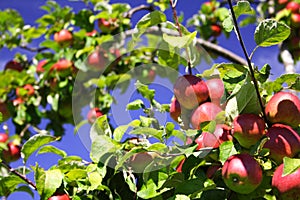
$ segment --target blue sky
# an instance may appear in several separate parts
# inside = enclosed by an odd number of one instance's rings
[[[38,8],[46,1],[38,0],[0,0],[0,9],[13,8],[20,12],[24,19],[25,23],[34,25],[34,20],[44,14],[44,12]],[[73,127],[67,124],[65,127],[67,131],[61,142],[57,142],[55,145],[64,150],[70,155],[77,155],[82,157],[86,160],[89,160],[89,153],[82,143],[79,137],[73,133]],[[255,54],[254,53],[253,61],[260,69],[264,64],[269,63],[273,69],[273,73],[276,77],[284,72],[283,66],[277,61],[278,53],[277,47],[272,47],[268,48],[259,48]],[[186,19],[190,17],[197,12],[200,6],[203,1],[187,0],[178,0],[177,11],[178,13],[183,12]],[[32,156],[29,160],[28,166],[32,165],[36,162],[40,163],[43,167],[47,168],[55,163],[59,157],[55,155],[45,154],[47,155]],[[225,39],[225,37],[221,35],[220,42],[221,46],[225,47],[242,56],[240,46],[233,33],[229,39]],[[255,27],[243,28],[241,31],[247,47],[250,52],[255,46],[253,35]],[[19,51],[21,53],[29,53],[20,49],[11,51],[4,49],[0,49],[0,69],[2,69],[7,61],[12,59],[15,53]],[[61,0],[57,1],[62,5],[69,5],[74,8],[75,11],[80,9],[84,6],[81,2]],[[19,199],[26,200],[32,198],[27,194],[21,193],[17,193],[10,196],[8,199],[11,200]],[[128,2],[133,7],[142,3],[146,3],[146,0],[122,0],[124,1],[113,0],[112,3],[119,2],[123,3]],[[133,20],[136,21],[143,16],[144,12],[140,12],[134,15]],[[16,167],[22,163],[19,161],[11,164]],[[170,9],[167,13],[170,20],[172,20]],[[222,59],[218,59],[217,62],[225,61]],[[14,131],[11,127],[10,131]],[[39,199],[37,195],[35,199]]]

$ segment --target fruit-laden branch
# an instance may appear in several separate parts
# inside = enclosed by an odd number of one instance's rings
[[[34,183],[22,174],[17,171],[14,169],[9,165],[3,161],[1,161],[1,165],[8,169],[9,171],[10,172],[16,175],[25,181],[31,186],[32,186],[34,190],[37,190],[35,183]]]
[[[234,63],[240,64],[243,65],[247,65],[247,61],[238,55],[229,50],[225,49],[225,48],[213,43],[200,38],[196,38],[196,43],[203,46],[206,51],[209,51],[214,53]],[[175,36],[179,36],[178,32],[170,29],[153,26],[154,27],[150,27],[146,32],[148,33],[160,35],[162,33],[164,33]],[[138,32],[138,30],[136,29],[132,29],[125,32],[127,37]]]

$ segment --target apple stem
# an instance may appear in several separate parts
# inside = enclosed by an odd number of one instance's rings
[[[177,31],[178,31],[180,37],[182,37],[182,33],[178,19],[176,9],[177,0],[175,0],[175,4],[173,1],[174,0],[170,0],[170,4],[172,9],[174,19],[177,27]],[[188,48],[185,48],[187,57],[188,64],[187,68],[188,66],[188,74],[191,75],[192,75],[191,58],[190,60],[189,52]]]
[[[241,34],[240,31],[236,17],[234,11],[233,6],[231,0],[227,0],[229,5],[232,17],[234,24],[235,32],[242,48],[243,52],[247,62],[248,67],[250,71],[251,78],[253,82],[258,99],[260,107],[261,107],[263,117],[266,123],[268,122],[265,111],[261,96],[259,90],[258,84],[256,79],[249,55],[247,51]]]

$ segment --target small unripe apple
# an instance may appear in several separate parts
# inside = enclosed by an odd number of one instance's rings
[[[212,26],[210,27],[212,32],[212,36],[217,37],[221,35],[222,30],[220,26],[216,24],[212,24],[214,25],[210,25]]]
[[[185,76],[180,76],[176,81],[174,85],[174,94],[176,98],[179,102],[181,106],[186,108],[188,109],[192,109],[196,107],[201,103],[207,100],[209,96],[208,88],[205,82],[200,78],[196,76],[192,75],[183,75]]]
[[[20,72],[24,69],[20,63],[14,60],[12,60],[7,63],[6,64],[4,68],[4,70],[9,70],[7,69],[19,71]]]
[[[181,113],[181,108],[179,103],[176,98],[173,98],[171,102],[170,109],[170,115],[173,120],[177,122],[178,122],[178,118],[180,117]]]
[[[233,135],[242,147],[249,148],[260,140],[265,133],[265,123],[263,119],[259,116],[254,114],[250,114],[249,113],[245,114],[241,114],[234,118],[233,123]]]
[[[217,114],[221,112],[222,110],[219,106],[213,103],[209,102],[202,103],[199,107],[194,110],[191,116],[191,124],[194,129],[200,129],[200,124],[204,122],[213,120],[216,118]]]
[[[144,172],[145,168],[152,162],[157,155],[155,152],[141,152],[134,154],[129,160],[129,165],[132,169],[133,171],[137,173],[141,173]]]
[[[299,98],[295,95],[289,92],[285,92],[281,91],[273,95],[266,105],[265,110],[268,120],[272,123],[281,123],[289,125],[293,127],[293,128],[297,128],[299,126],[300,122],[300,102]]]
[[[62,194],[64,193],[60,194],[55,194],[51,197],[47,200],[71,200],[69,196],[66,194]]]
[[[88,122],[92,124],[95,122],[97,118],[103,115],[103,114],[100,110],[99,108],[93,108],[91,109],[90,109],[87,115]]]
[[[54,39],[57,43],[62,44],[70,44],[72,42],[73,38],[73,36],[71,32],[65,29],[64,29],[60,31],[55,33],[54,35]]]
[[[288,125],[278,124],[274,124],[273,126],[269,128],[266,135],[269,139],[264,145],[264,148],[268,148],[270,151],[270,158],[272,159],[278,164],[282,163],[284,157],[293,157],[297,155],[300,151],[300,137],[298,133],[289,126]]]
[[[112,18],[108,19],[101,18],[99,19],[98,20],[98,26],[100,30],[104,33],[109,33],[113,31],[117,28],[118,28],[117,20],[116,18]]]
[[[298,13],[300,9],[300,4],[296,2],[292,1],[290,2],[286,5],[286,9],[290,10],[292,13]]]
[[[273,176],[272,179],[272,186],[278,190],[280,194],[280,199],[287,200],[299,200],[300,198],[300,168],[299,168],[294,172],[285,176],[283,176],[283,172],[284,164],[283,162],[275,171]]]
[[[228,188],[238,193],[243,194],[248,194],[254,191],[260,184],[262,180],[262,169],[258,162],[250,155],[248,154],[237,154],[229,157],[225,162],[222,168],[222,173],[223,179]]]
[[[208,80],[207,79],[206,84],[207,85],[209,92],[209,96],[211,100],[211,102],[216,104],[219,105],[220,105],[222,96],[224,95],[224,90],[225,90],[223,82],[220,78],[213,78]]]
[[[6,143],[7,142],[9,138],[8,134],[4,133],[0,133],[0,143]]]
[[[7,150],[3,150],[2,155],[3,153],[3,159],[7,162],[12,162],[18,160],[21,156],[21,152],[20,154],[21,147],[17,145],[12,142],[9,142],[7,145],[8,149]]]
[[[30,96],[34,95],[35,90],[31,84],[27,84],[25,85],[21,88],[16,88],[16,95],[19,97],[26,96]],[[24,92],[21,90],[25,90],[27,91],[26,94],[23,95],[22,93]]]
[[[5,121],[9,119],[10,117],[11,116],[6,103],[2,102],[0,102],[0,111],[2,115],[2,121]]]
[[[39,74],[43,73],[44,72],[45,72],[44,66],[46,65],[48,61],[47,60],[43,60],[39,62],[36,68],[36,72]]]

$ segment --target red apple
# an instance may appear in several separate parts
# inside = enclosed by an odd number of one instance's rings
[[[193,128],[196,129],[200,129],[200,124],[204,122],[213,120],[216,118],[217,114],[221,112],[222,110],[219,106],[213,103],[209,102],[202,103],[199,107],[194,110],[191,116],[191,121],[190,119]]]
[[[223,179],[228,188],[238,193],[244,194],[248,194],[254,191],[260,184],[262,180],[262,170],[259,164],[251,155],[247,154],[237,154],[229,157],[225,162],[222,168],[222,173]]]
[[[58,72],[67,70],[71,70],[73,66],[73,63],[71,61],[64,59],[62,59],[58,61],[53,65],[51,66],[50,71],[56,71]]]
[[[66,194],[53,194],[55,195],[51,197],[47,200],[71,200],[69,196]]]
[[[177,122],[178,122],[178,118],[180,117],[181,113],[181,108],[179,103],[176,98],[173,98],[171,102],[170,109],[170,115],[173,120]]]
[[[297,155],[300,151],[300,137],[298,133],[289,126],[281,124],[275,124],[270,128],[268,130],[266,136],[270,139],[265,143],[264,148],[266,148],[270,149],[270,158],[272,159],[278,164],[282,163],[284,157],[293,157]]]
[[[298,13],[292,13],[291,18],[291,25],[294,27],[300,27],[300,14]]]
[[[99,108],[93,108],[91,109],[90,109],[87,115],[88,122],[92,124],[94,123],[97,118],[103,115],[103,114],[100,110]]]
[[[220,26],[216,24],[212,24],[211,26],[212,36],[217,37],[221,35],[222,30]]]
[[[107,67],[108,61],[108,57],[107,53],[104,52],[106,51],[99,49],[97,49],[97,50],[93,52],[88,56],[87,60],[87,64],[90,69],[100,71],[98,70],[102,71]]]
[[[23,103],[24,103],[24,102],[23,98],[19,97],[18,97],[12,101],[14,106],[17,106]]]
[[[233,121],[233,135],[242,147],[249,148],[260,140],[265,133],[265,123],[263,119],[259,116],[254,114],[239,114]]]
[[[207,79],[206,84],[207,85],[209,92],[209,96],[211,100],[211,102],[216,103],[214,104],[220,105],[221,99],[224,94],[224,90],[225,90],[223,82],[220,78],[213,78],[208,80]]]
[[[6,143],[7,142],[9,138],[8,134],[4,133],[0,133],[0,143]]]
[[[149,81],[147,82],[151,82],[149,83],[153,82],[156,76],[156,71],[154,69],[150,69],[148,72],[148,73],[147,77]]]
[[[7,107],[7,104],[3,102],[0,102],[0,111],[2,115],[2,121],[5,121],[9,119],[10,117],[10,113]]]
[[[89,32],[86,33],[86,36],[92,37],[96,35],[97,33],[98,32],[94,29],[93,31]]]
[[[300,4],[296,2],[292,1],[290,2],[286,5],[286,9],[290,10],[292,13],[298,13],[300,9]]]
[[[278,0],[278,4],[282,4],[281,5],[285,4],[289,2],[289,0]]]
[[[150,164],[157,155],[155,152],[141,152],[134,154],[129,160],[129,165],[132,169],[133,171],[137,173],[141,173],[144,172],[145,168]]]
[[[196,107],[201,103],[207,100],[209,95],[208,88],[205,82],[200,78],[196,76],[192,75],[183,75],[185,76],[180,76],[176,81],[174,85],[174,94],[176,98],[179,102],[181,106],[186,108],[188,109],[192,109]]]
[[[4,68],[4,70],[6,70],[10,69],[11,70],[15,70],[20,72],[24,69],[20,63],[16,61],[12,60],[7,63],[6,64]]]
[[[280,194],[280,199],[289,200],[299,200],[300,198],[300,192],[299,194],[300,188],[300,168],[299,168],[294,172],[285,176],[283,176],[283,172],[284,164],[283,162],[275,171],[272,180],[272,186],[278,190]]]
[[[266,105],[265,110],[268,120],[272,123],[281,123],[289,125],[293,127],[293,128],[297,128],[299,126],[300,122],[300,102],[299,98],[295,95],[289,92],[285,92],[281,91],[273,95],[269,101]]]
[[[36,68],[36,72],[39,74],[43,73],[45,70],[43,67],[45,66],[48,61],[47,60],[43,60],[39,62]]]
[[[35,90],[31,84],[27,84],[25,85],[21,88],[16,88],[16,95],[19,97],[26,96],[30,96],[34,95]],[[21,90],[26,90],[26,92],[27,90],[26,95],[22,95],[23,91]]]
[[[57,43],[62,44],[70,44],[72,42],[73,38],[73,36],[71,32],[65,29],[64,29],[60,31],[55,33],[54,35],[54,39]]]
[[[179,174],[180,173],[182,172],[182,168],[185,161],[185,158],[181,160],[176,168],[176,170]]]
[[[3,159],[7,162],[11,162],[15,161],[19,159],[21,155],[20,151],[21,149],[21,147],[17,145],[12,142],[9,142],[7,147],[9,148],[7,150],[3,150],[2,155],[3,153]]]
[[[98,19],[98,26],[100,30],[104,33],[109,33],[113,31],[117,28],[118,28],[117,18],[116,20],[116,18],[112,18],[108,19],[107,19],[102,18]]]

